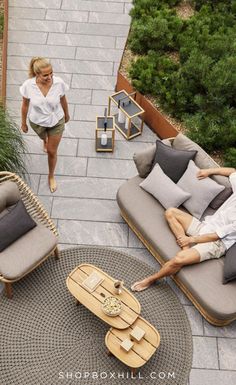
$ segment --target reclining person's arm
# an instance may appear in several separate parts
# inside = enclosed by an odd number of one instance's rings
[[[191,238],[191,243],[203,243],[212,242],[216,241],[220,239],[219,235],[216,233],[208,233],[210,234],[205,234],[193,236],[189,237]]]
[[[199,170],[199,171],[197,174],[198,179],[202,179],[212,175],[220,175],[228,177],[233,173],[236,171],[235,168],[225,167],[218,167],[220,168],[215,168],[203,169]]]

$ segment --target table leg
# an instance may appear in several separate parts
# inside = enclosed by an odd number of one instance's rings
[[[130,368],[132,376],[135,376],[136,369],[134,368]]]

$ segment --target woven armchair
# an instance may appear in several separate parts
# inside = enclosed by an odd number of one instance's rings
[[[12,298],[12,283],[17,281],[32,271],[44,261],[52,254],[57,258],[58,258],[57,240],[58,234],[56,227],[41,203],[28,186],[18,175],[8,172],[0,172],[0,185],[4,182],[9,181],[13,182],[17,185],[20,195],[20,197],[23,202],[28,213],[37,224],[36,228],[39,228],[43,230],[44,234],[50,238],[50,243],[48,240],[47,252],[45,246],[45,237],[42,241],[42,244],[35,244],[35,231],[34,236],[30,245],[30,234],[25,238],[29,243],[29,247],[27,247],[27,251],[22,257],[22,263],[25,268],[20,267],[19,274],[15,271],[8,276],[4,275],[2,270],[1,272],[1,260],[3,263],[6,254],[9,262],[13,264],[17,261],[17,263],[21,264],[20,257],[21,252],[17,257],[16,247],[15,249],[11,245],[1,252],[0,253],[0,280],[5,284],[6,294],[8,298]],[[34,251],[34,256],[33,261],[30,261],[30,250]],[[17,245],[20,249],[21,244],[17,239]],[[26,236],[21,236],[20,241],[25,237]],[[34,231],[33,228],[28,234]],[[11,265],[8,266],[11,270]],[[13,251],[15,255],[12,255]]]

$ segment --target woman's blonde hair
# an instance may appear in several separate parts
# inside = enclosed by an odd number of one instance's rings
[[[51,66],[51,64],[49,60],[45,58],[41,57],[33,57],[30,62],[29,67],[29,76],[30,78],[34,77],[41,72],[41,69],[46,68],[50,66]]]

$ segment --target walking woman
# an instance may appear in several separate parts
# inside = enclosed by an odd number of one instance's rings
[[[57,161],[57,150],[65,127],[65,123],[69,121],[69,117],[68,106],[65,94],[68,87],[62,79],[53,75],[52,66],[47,58],[35,57],[31,59],[29,67],[29,79],[26,80],[20,88],[20,92],[23,98],[21,112],[22,121],[21,126],[22,131],[28,133],[27,116],[28,115],[30,125],[32,128],[44,142],[44,150],[48,155],[48,164],[49,168],[48,181],[50,190],[52,193],[56,191],[57,186],[54,174]]]

